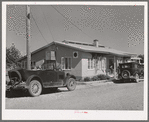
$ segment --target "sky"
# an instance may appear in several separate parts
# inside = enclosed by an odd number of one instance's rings
[[[100,44],[104,45],[111,48],[127,52],[138,54],[144,54],[144,7],[136,5],[124,6],[114,5],[116,6],[110,5],[112,6],[106,5],[49,5],[30,5],[31,13],[31,17],[30,22],[31,20],[30,45],[30,50],[33,51],[50,43],[53,41],[59,41],[68,40],[84,42],[93,43],[93,39],[98,39]],[[7,12],[6,35],[6,46],[9,47],[14,43],[16,47],[20,50],[22,55],[26,55],[26,6],[22,5],[7,5]]]

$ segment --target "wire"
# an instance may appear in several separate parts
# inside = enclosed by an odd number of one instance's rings
[[[52,5],[51,5],[57,12],[69,22],[73,25],[79,30],[89,37],[90,38],[92,39],[92,37],[88,35],[84,32],[78,27],[73,23],[70,21],[69,21],[67,17],[66,17],[61,13]]]
[[[37,27],[39,31],[43,38],[46,42],[48,44],[47,40],[45,39],[38,26],[34,18],[33,14],[31,14],[33,19],[34,20]]]
[[[48,23],[45,15],[43,11],[42,11],[42,7],[41,10],[44,16],[47,24],[48,26],[48,28],[50,32],[54,42],[55,39],[54,38],[54,36],[53,36]]]

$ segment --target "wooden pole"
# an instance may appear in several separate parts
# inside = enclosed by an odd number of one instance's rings
[[[26,45],[27,59],[27,69],[30,70],[31,68],[31,59],[30,46],[30,8],[27,4],[26,8],[27,6],[26,11],[27,9],[26,14],[27,17],[26,18]]]

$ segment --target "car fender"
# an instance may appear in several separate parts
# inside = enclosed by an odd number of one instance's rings
[[[35,79],[39,80],[39,81],[43,87],[42,80],[39,76],[35,75],[31,75],[26,81],[26,86],[29,86],[31,81],[31,80]]]
[[[8,71],[9,77],[10,79],[10,76],[13,77],[12,75],[13,73],[13,75],[18,77],[20,83],[22,81],[22,77],[20,72],[16,70],[11,70],[13,71]]]
[[[73,75],[68,75],[64,80],[64,86],[66,86],[68,82],[69,78],[74,78],[76,81],[76,77]]]

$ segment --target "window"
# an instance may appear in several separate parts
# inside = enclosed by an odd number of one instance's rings
[[[46,60],[56,60],[55,51],[46,51]]]
[[[23,61],[22,63],[21,61],[20,67],[24,69],[27,69],[27,61]],[[33,60],[31,63],[31,68],[34,68],[36,64],[35,60],[34,62]]]
[[[103,58],[101,62],[102,64],[102,70],[105,70],[106,68],[106,58]]]
[[[46,51],[46,57],[45,55],[46,59],[46,60],[50,60],[50,51]]]
[[[56,60],[55,53],[55,51],[51,51],[51,60]]]
[[[101,61],[102,60],[98,60],[98,69],[101,70],[101,65],[102,67]]]
[[[36,64],[35,60],[34,62],[33,60],[31,63],[31,68],[34,68]]]
[[[64,57],[61,57],[61,69],[66,69],[64,68],[65,66]]]
[[[94,69],[96,64],[95,59],[93,59],[89,58],[88,61],[88,69]]]
[[[71,67],[72,63],[71,64],[72,60],[70,57],[64,57],[66,58],[62,57],[61,58],[61,68],[65,70],[66,69],[71,69],[72,65]]]
[[[97,60],[98,59],[93,58],[93,70],[95,67],[96,69],[98,64]]]
[[[93,69],[93,59],[91,59],[91,69]]]
[[[98,64],[97,59],[93,59],[93,68],[99,68],[97,66]]]
[[[78,53],[79,52],[75,51],[73,53],[73,58],[78,58]]]

